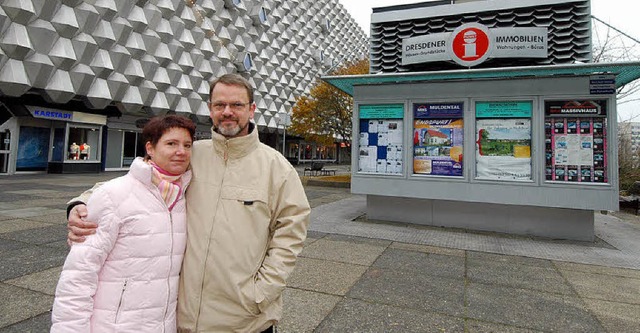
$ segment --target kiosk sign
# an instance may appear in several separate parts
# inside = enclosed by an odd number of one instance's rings
[[[529,27],[507,28],[489,28],[479,23],[470,23],[461,26],[449,33],[441,33],[426,35],[403,39],[402,44],[402,65],[440,61],[453,61],[465,67],[475,66],[490,58],[546,58],[548,50],[548,32],[546,28]]]
[[[473,66],[483,62],[490,56],[492,43],[489,37],[489,30],[485,26],[477,24],[466,24],[458,28],[451,34],[448,51],[452,60],[463,66]]]

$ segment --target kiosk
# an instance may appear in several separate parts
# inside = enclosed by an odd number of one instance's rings
[[[366,215],[370,219],[587,241],[594,240],[594,210],[618,210],[618,190],[616,89],[640,77],[640,62],[618,63],[592,63],[590,2],[586,0],[494,0],[435,2],[373,9],[371,22],[370,75],[322,77],[326,81],[354,97],[351,192],[367,196]]]
[[[640,62],[610,64],[586,64],[392,74],[323,77],[323,79],[354,97],[352,193],[367,195],[367,218],[371,219],[588,241],[594,238],[594,210],[618,210],[617,144],[615,88],[640,77]],[[603,81],[612,81],[612,90],[598,90]]]

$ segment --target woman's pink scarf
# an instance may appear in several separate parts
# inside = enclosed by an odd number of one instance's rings
[[[168,207],[170,212],[180,197],[182,193],[181,180],[182,174],[176,175],[172,174],[161,168],[151,160],[147,161],[152,167],[153,172],[152,175],[152,181],[159,189],[161,195]]]

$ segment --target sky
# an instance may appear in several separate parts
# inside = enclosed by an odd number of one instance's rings
[[[638,0],[591,0],[591,11],[592,15],[629,35],[637,40],[640,40],[640,24],[638,24],[638,14],[637,10],[629,10],[632,8],[637,8]],[[415,3],[424,2],[429,0],[338,0],[367,34],[369,34],[370,20],[372,12],[372,8]],[[622,103],[618,100],[618,120],[627,120],[640,121],[640,101],[625,102]],[[640,55],[640,45],[628,39],[623,38],[628,45],[635,45],[636,54]],[[629,99],[640,99],[640,92],[627,98]],[[633,60],[640,61],[640,58]]]

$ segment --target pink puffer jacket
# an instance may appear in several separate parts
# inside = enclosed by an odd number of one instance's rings
[[[56,296],[53,308],[51,332],[176,332],[176,309],[179,274],[186,243],[186,210],[184,194],[170,213],[156,186],[151,181],[152,169],[138,157],[133,163],[128,174],[105,183],[93,193],[88,203],[89,221],[96,221],[99,225],[95,235],[88,236],[85,242],[73,245],[67,258],[56,291]],[[183,177],[183,191],[191,178],[191,174],[189,170]]]

